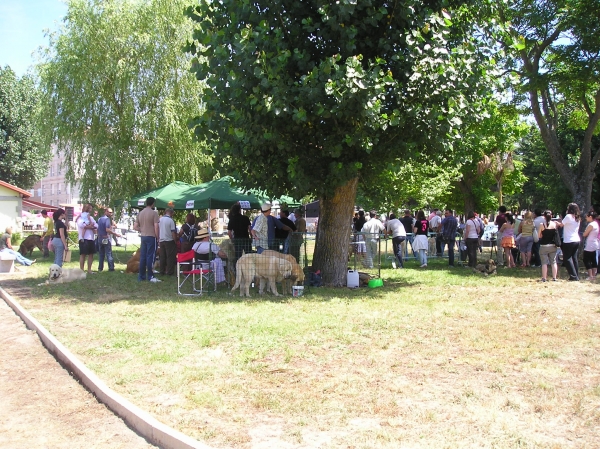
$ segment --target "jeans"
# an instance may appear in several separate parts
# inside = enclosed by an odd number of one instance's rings
[[[439,232],[436,236],[436,255],[439,257],[443,256],[443,250],[444,242],[443,235],[440,233]]]
[[[478,238],[467,238],[466,241],[467,250],[468,264],[469,267],[475,267],[477,263]]]
[[[138,281],[150,280],[153,276],[153,268],[156,255],[156,246],[157,248],[156,238],[152,236],[141,236],[141,242],[140,261],[138,277]]]
[[[54,264],[58,265],[62,268],[65,249],[65,247],[61,239],[56,237],[54,237],[52,241],[53,242],[54,250]]]
[[[561,247],[563,254],[563,265],[567,270],[571,279],[575,280],[579,280],[578,273],[578,256],[579,242],[573,242],[569,243],[563,243]]]
[[[396,257],[398,264],[398,268],[403,268],[403,257],[402,250],[403,252],[402,243],[405,241],[406,237],[402,237],[398,236],[400,237],[394,237],[392,238],[393,250],[394,254]]]
[[[539,242],[534,242],[532,248],[532,254],[531,265],[533,265],[537,266],[541,265],[540,250],[540,242],[538,241]]]
[[[425,249],[421,249],[420,251],[419,249],[419,258],[421,265],[427,265],[427,253]]]
[[[26,266],[30,266],[33,262],[30,260],[26,258],[16,251],[13,250],[8,248],[4,248],[2,251],[3,253],[12,255],[16,257],[16,262]]]
[[[444,245],[447,245],[448,250],[449,266],[454,266],[454,257],[455,241],[455,237],[448,240],[444,240],[444,244],[443,243],[442,246],[442,254]]]
[[[108,244],[101,244],[101,238],[99,238],[99,254],[98,267],[98,271],[103,271],[104,262],[105,256],[108,264],[109,271],[114,271],[114,259],[112,253],[112,248],[110,239],[108,237]]]

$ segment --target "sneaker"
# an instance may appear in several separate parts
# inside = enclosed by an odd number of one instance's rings
[[[423,264],[419,267],[422,268],[426,268],[427,266],[427,264]]]
[[[149,282],[156,283],[162,282],[162,281],[155,277],[152,277]]]
[[[557,278],[553,278],[552,281],[557,282],[558,282],[558,279]]]
[[[543,283],[548,281],[544,278],[542,278],[542,280],[541,278],[539,282],[543,282]]]
[[[35,264],[37,260],[35,259],[31,261],[31,265]]]

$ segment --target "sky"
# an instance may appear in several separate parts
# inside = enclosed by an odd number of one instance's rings
[[[33,53],[37,53],[38,46],[48,46],[48,38],[44,36],[44,30],[56,31],[59,27],[62,19],[67,11],[66,4],[61,0],[0,0],[0,67],[9,66],[20,77],[26,74],[35,64]]]

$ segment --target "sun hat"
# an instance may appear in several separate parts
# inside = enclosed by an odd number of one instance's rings
[[[264,212],[271,210],[272,207],[270,203],[263,203],[261,207],[261,211]]]
[[[200,240],[210,236],[209,232],[207,228],[206,228],[199,230],[195,238],[196,240]]]

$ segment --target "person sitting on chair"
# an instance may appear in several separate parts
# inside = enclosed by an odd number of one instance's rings
[[[210,262],[211,269],[214,273],[215,277],[215,283],[217,284],[225,281],[224,269],[222,259],[228,258],[227,257],[226,253],[221,250],[218,245],[210,242],[210,235],[208,229],[205,228],[198,231],[198,232],[195,238],[196,242],[192,248],[196,255],[196,261],[201,262]]]

